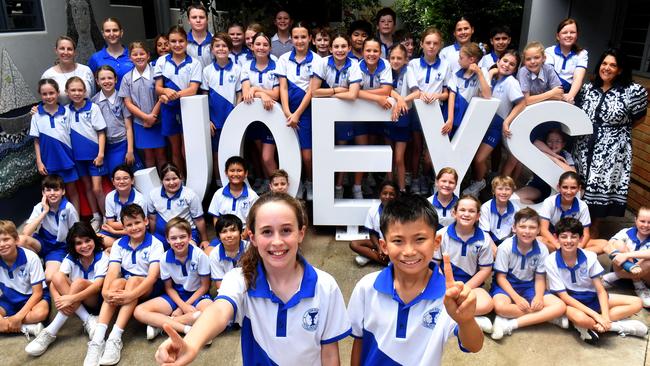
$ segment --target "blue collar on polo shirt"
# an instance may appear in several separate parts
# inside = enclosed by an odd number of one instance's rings
[[[408,307],[414,306],[415,305],[422,300],[434,300],[443,296],[445,292],[445,281],[444,276],[440,273],[438,265],[432,261],[429,264],[429,268],[432,270],[432,274],[425,288],[420,295],[419,295],[408,304],[404,304],[394,287],[394,267],[392,263],[389,263],[388,266],[381,271],[376,278],[373,285],[374,289],[381,293],[391,296],[395,301]]]
[[[166,198],[167,200],[167,209],[171,209],[171,203],[174,199],[178,199],[180,196],[182,192],[183,188],[182,184],[177,191],[170,197],[167,194],[164,188],[164,187],[165,186],[161,187],[161,197]]]
[[[13,271],[27,263],[27,260],[26,255],[23,248],[19,247],[17,247],[17,254],[15,262],[10,266],[1,258],[0,259],[0,266],[4,268],[8,271],[10,279],[11,278],[13,278]]]
[[[114,202],[122,207],[123,207],[129,204],[133,203],[133,202],[135,198],[135,190],[132,186],[128,197],[126,202],[124,203],[121,202],[119,198],[119,194],[116,190],[114,197]]]
[[[638,230],[635,226],[626,231],[626,233],[630,240],[635,243],[635,250],[638,250],[643,246],[649,243],[650,241],[650,237],[646,238],[645,240],[641,241],[638,236]]]
[[[574,197],[573,200],[571,207],[565,211],[565,210],[562,209],[561,202],[561,195],[557,194],[555,202],[555,206],[561,211],[561,218],[571,215],[575,213],[578,213],[580,209],[579,204],[577,197]]]
[[[472,244],[476,242],[483,241],[485,237],[483,231],[477,228],[474,228],[474,234],[466,241],[462,240],[458,235],[455,228],[457,224],[454,222],[448,227],[447,232],[450,237],[456,241],[460,242],[462,246],[462,250],[461,255],[466,257],[467,251],[467,246]]]
[[[503,215],[499,213],[498,208],[497,210],[496,198],[494,198],[491,203],[490,208],[491,213],[495,215],[497,215],[498,219],[497,224],[497,229],[499,229],[501,225],[502,220],[506,217],[513,214],[514,212],[514,206],[508,199],[507,203],[507,206],[506,211]]]
[[[240,240],[239,247],[238,251],[234,258],[227,255],[223,242],[220,242],[219,251],[219,256],[221,260],[224,260],[232,262],[234,266],[237,262],[238,262],[242,255],[244,251],[244,242]]]
[[[274,294],[271,289],[269,284],[261,261],[257,264],[257,276],[254,288],[250,288],[247,290],[249,297],[265,298],[269,299],[274,303],[282,304],[281,309],[285,311],[290,308],[295,306],[303,299],[314,297],[318,278],[315,269],[301,256],[297,259],[303,266],[303,275],[299,290],[285,303]]]
[[[561,249],[556,251],[555,257],[558,268],[563,269],[570,271],[572,283],[576,283],[576,277],[575,272],[580,268],[583,263],[586,263],[587,259],[586,256],[579,247],[577,250],[577,259],[576,263],[573,267],[569,267],[564,261],[561,254],[562,250]]]

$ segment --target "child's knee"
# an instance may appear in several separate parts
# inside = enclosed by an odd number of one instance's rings
[[[117,290],[122,290],[125,288],[126,284],[127,283],[125,279],[121,278],[120,279],[116,279],[112,281],[113,282],[109,285],[109,289],[114,291]]]

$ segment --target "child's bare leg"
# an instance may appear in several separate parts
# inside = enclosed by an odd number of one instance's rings
[[[104,215],[105,211],[105,197],[102,186],[102,176],[92,176],[92,189],[94,196],[97,201],[97,205],[100,214]],[[93,211],[94,214],[97,211]]]
[[[355,252],[378,263],[387,264],[387,262],[384,256],[382,256],[378,249],[370,240],[366,239],[367,240],[355,240],[350,243],[350,248]]]
[[[520,202],[526,204],[533,204],[536,200],[540,198],[541,194],[541,193],[537,188],[529,186],[525,186],[516,191],[517,196],[520,198]]]
[[[633,315],[638,312],[642,309],[642,302],[640,298],[634,296],[630,296],[617,294],[609,294],[609,313],[611,321],[615,321],[627,318]]]
[[[595,330],[596,324],[595,320],[580,310],[571,306],[567,306],[566,314],[571,323],[579,327],[588,329]]]
[[[49,312],[50,307],[47,301],[41,300],[28,312],[26,316],[23,320],[23,324],[35,324],[43,321],[47,319]]]
[[[136,299],[131,302],[127,304],[123,304],[120,308],[114,325],[121,329],[125,329],[125,328],[133,314],[134,310],[137,305],[138,299]],[[145,278],[134,276],[127,279],[125,287],[125,291],[130,291],[136,288]]]
[[[47,284],[51,283],[51,282],[53,278],[56,273],[59,273],[59,269],[61,264],[61,262],[57,261],[47,261],[45,264],[45,279]]]
[[[491,297],[485,289],[481,288],[474,288],[472,290],[476,296],[477,301],[476,302],[476,308],[475,315],[478,316],[487,314],[491,312],[494,307],[494,303]]]
[[[605,248],[608,244],[608,241],[604,239],[590,239],[586,244],[584,249],[600,254],[604,253]]]
[[[163,166],[167,163],[167,158],[165,148],[155,148],[157,149],[153,149],[155,154],[156,166],[159,172],[161,170]]]
[[[546,322],[561,316],[566,312],[566,306],[562,300],[553,295],[546,295],[543,297],[544,305],[542,310],[525,314],[517,318],[517,324],[519,328]]]
[[[107,299],[103,299],[105,300],[102,305],[99,315],[97,323],[106,325],[109,323],[113,316],[117,307],[117,305],[112,304],[107,301]],[[120,278],[115,280],[109,285],[109,290],[112,291],[124,290],[127,282],[124,278]]]
[[[19,235],[18,247],[19,246],[26,249],[33,250],[36,254],[40,252],[42,247],[40,242],[36,239],[34,237],[23,235]]]
[[[135,309],[133,315],[140,322],[160,329],[164,324],[168,324],[178,332],[182,332],[184,333],[186,325],[170,317],[172,313],[172,308],[166,300],[161,297],[157,297],[139,305]]]
[[[176,321],[186,325],[193,325],[196,320],[202,311],[208,307],[212,302],[211,300],[207,299],[203,299],[197,304],[196,308],[198,312],[191,313],[187,313],[180,316],[174,317],[172,318]]]
[[[97,234],[103,238],[103,241],[104,249],[110,251],[110,249],[116,240],[115,238],[109,236],[105,236],[100,234]]]
[[[97,204],[97,199],[94,193],[93,187],[93,183],[90,176],[82,176],[81,179],[83,183],[86,197],[90,208],[93,214],[99,212],[99,208]]]
[[[504,294],[496,294],[493,298],[494,306],[494,310],[496,314],[502,317],[509,318],[509,319],[518,318],[526,314],[513,302],[513,301],[510,297]]]
[[[275,160],[275,156],[276,146],[272,144],[262,143],[262,154],[263,168],[265,172],[265,176],[268,177],[277,169],[277,164]]]
[[[396,172],[398,184],[400,191],[404,191],[406,186],[405,181],[405,158],[404,158],[406,147],[406,142],[395,142],[394,161],[394,168]]]
[[[80,202],[79,193],[77,189],[76,182],[70,182],[65,184],[66,194],[70,202],[75,208],[79,213],[80,211]]]

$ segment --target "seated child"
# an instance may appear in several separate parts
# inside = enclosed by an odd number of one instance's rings
[[[104,301],[101,307],[93,336],[88,345],[87,353],[84,360],[84,365],[113,365],[118,363],[121,357],[122,341],[122,334],[138,302],[151,296],[158,296],[160,292],[156,283],[159,278],[159,263],[164,250],[162,243],[147,231],[148,220],[142,208],[136,204],[130,204],[122,208],[120,218],[127,235],[116,241],[111,251],[108,271],[101,292]],[[109,322],[117,311],[117,318],[106,342],[105,337]]]
[[[564,303],[556,297],[550,294],[546,294],[545,260],[549,253],[545,246],[537,242],[536,238],[539,232],[540,217],[532,208],[525,208],[515,213],[513,229],[515,235],[504,240],[497,251],[494,267],[495,274],[491,291],[493,297],[496,316],[491,337],[496,340],[501,339],[505,335],[510,335],[512,330],[546,322],[553,321],[563,328],[568,328],[568,320],[563,316],[566,310]]]
[[[230,214],[221,216],[215,227],[215,231],[218,237],[211,242],[209,257],[211,272],[211,278],[215,285],[216,289],[220,288],[221,282],[226,273],[238,266],[238,263],[248,247],[248,242],[242,239],[243,224],[237,216]]]
[[[42,322],[47,319],[50,305],[49,293],[44,288],[44,273],[39,257],[34,252],[18,247],[19,236],[16,227],[12,221],[0,220],[0,286],[2,290],[0,294],[0,333],[22,333],[35,336],[40,333],[43,328]]]
[[[289,188],[289,177],[287,172],[283,169],[279,169],[271,174],[270,178],[269,187],[270,191],[278,193],[287,193]]]
[[[564,217],[556,224],[556,233],[560,246],[559,250],[547,257],[545,263],[549,290],[566,303],[566,315],[580,335],[581,339],[588,343],[597,343],[599,339],[598,333],[609,331],[616,332],[622,335],[631,335],[643,337],[647,334],[647,328],[642,322],[635,320],[624,320],[641,310],[642,304],[639,298],[617,294],[607,293],[603,286],[601,279],[604,270],[598,261],[596,254],[579,248],[584,230],[583,226],[579,220],[569,217]]]
[[[606,287],[612,287],[614,282],[619,279],[632,279],[636,294],[642,301],[644,307],[650,307],[650,291],[646,286],[650,281],[650,206],[642,206],[639,210],[636,218],[634,227],[623,229],[613,236],[605,248],[605,252],[608,253],[613,263],[613,272],[608,273],[603,276],[603,283]]]
[[[238,156],[232,156],[226,162],[225,172],[228,178],[228,184],[216,191],[209,205],[208,212],[214,216],[214,224],[216,224],[220,216],[227,213],[236,215],[245,225],[249,211],[253,204],[258,198],[257,194],[246,182],[248,173],[245,160]]]
[[[23,233],[20,237],[20,246],[30,249],[41,256],[45,264],[45,279],[48,284],[58,271],[62,261],[67,254],[66,237],[71,226],[79,220],[78,214],[74,207],[65,197],[64,179],[57,175],[47,175],[42,182],[42,200],[34,208],[23,229]]]
[[[481,203],[474,196],[464,195],[456,203],[451,213],[457,221],[437,232],[441,237],[441,243],[439,249],[435,251],[433,258],[440,264],[443,258],[442,253],[449,254],[455,280],[461,281],[471,288],[477,299],[475,314],[477,323],[483,332],[492,333],[492,324],[490,319],[483,315],[490,313],[493,309],[493,302],[491,296],[482,286],[492,273],[492,266],[494,262],[494,256],[492,250],[493,243],[489,236],[478,227]]]
[[[436,192],[429,199],[437,213],[438,221],[438,230],[450,225],[454,222],[454,218],[451,213],[455,204],[457,203],[458,197],[454,192],[456,188],[458,179],[458,175],[455,169],[450,167],[445,167],[437,173],[435,182]]]
[[[354,240],[350,243],[350,247],[354,252],[359,254],[354,258],[358,265],[363,266],[372,261],[384,265],[388,265],[388,257],[380,250],[379,241],[382,237],[380,226],[380,219],[383,209],[387,203],[397,198],[399,190],[396,182],[392,181],[384,181],[379,185],[380,198],[379,202],[375,202],[369,209],[364,225],[369,233],[369,239],[358,240]]]
[[[352,335],[355,339],[352,348],[351,365],[440,365],[444,346],[450,336],[457,336],[460,349],[465,352],[478,352],[483,346],[483,335],[474,318],[476,298],[470,287],[462,282],[454,282],[454,276],[448,255],[444,254],[444,277],[439,267],[431,258],[440,245],[440,237],[435,235],[438,224],[436,213],[423,197],[412,195],[405,195],[387,204],[381,217],[381,230],[385,236],[380,241],[381,250],[390,258],[390,264],[382,270],[364,276],[355,286],[348,305],[348,312],[352,325]]]
[[[59,331],[65,323],[70,315],[76,314],[83,323],[84,329],[91,339],[97,322],[97,316],[89,314],[88,309],[99,311],[101,304],[100,293],[108,267],[109,257],[103,249],[102,240],[88,223],[78,222],[73,225],[67,236],[68,255],[64,258],[59,271],[55,274],[50,286],[50,291],[58,312],[50,324],[38,334],[34,340],[24,349],[30,356],[40,356],[46,351],[50,344],[54,342]]]
[[[519,208],[517,204],[510,200],[515,188],[515,182],[510,176],[498,176],[493,179],[491,183],[492,191],[494,198],[486,202],[481,206],[479,224],[479,228],[490,235],[495,245],[500,245],[503,241],[511,236],[515,222],[514,217]]]
[[[151,340],[161,333],[162,324],[168,324],[178,332],[188,333],[194,321],[211,302],[208,292],[210,285],[210,267],[209,260],[206,254],[196,246],[190,244],[191,232],[190,224],[184,218],[177,217],[167,222],[166,233],[167,240],[171,247],[162,255],[160,263],[160,277],[164,283],[165,294],[151,299],[137,306],[134,312],[134,317],[139,321],[147,325],[146,338]]]

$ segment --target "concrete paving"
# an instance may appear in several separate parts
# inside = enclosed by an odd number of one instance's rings
[[[539,364],[588,365],[592,366],[607,365],[641,366],[650,364],[648,340],[634,337],[620,337],[614,334],[605,335],[598,346],[591,346],[582,342],[574,331],[560,329],[546,324],[514,332],[497,343],[486,336],[483,349],[478,354],[465,354],[458,350],[455,338],[449,341],[443,357],[443,365],[534,365]],[[24,336],[0,336],[0,365],[12,366],[17,365],[81,365],[86,351],[87,336],[82,333],[81,324],[77,318],[69,320],[59,334],[57,340],[43,356],[36,358],[29,357],[23,350],[27,342]],[[363,275],[381,269],[372,265],[360,268],[354,263],[354,256],[348,248],[348,243],[335,241],[333,228],[311,229],[303,248],[304,255],[313,265],[332,274],[337,280],[345,298],[348,299],[355,284]],[[125,332],[121,365],[154,365],[153,354],[164,338],[160,337],[152,342],[145,340],[145,327],[132,320]],[[239,331],[233,331],[216,338],[213,344],[202,351],[194,364],[199,365],[241,365]],[[605,237],[630,224],[631,216],[609,221],[602,230]],[[349,365],[352,340],[348,338],[340,342],[341,365]],[[644,310],[635,317],[650,324],[650,313]],[[623,293],[630,293],[630,289],[623,289]]]

